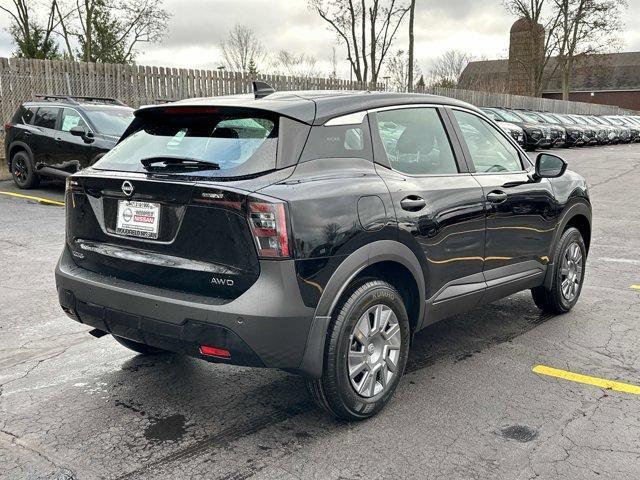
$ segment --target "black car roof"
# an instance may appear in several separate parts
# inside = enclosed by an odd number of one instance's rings
[[[479,111],[476,107],[461,101],[437,95],[358,91],[323,91],[313,90],[305,91],[276,92],[262,98],[255,98],[254,94],[230,95],[226,96],[188,99],[161,105],[144,107],[138,111],[146,111],[150,109],[161,109],[172,105],[189,106],[223,106],[248,108],[271,111],[310,124],[323,124],[333,118],[365,110],[399,105],[420,104],[429,104],[459,106]]]

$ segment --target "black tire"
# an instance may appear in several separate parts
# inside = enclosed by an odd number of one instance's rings
[[[115,340],[122,345],[131,350],[144,355],[155,355],[160,354],[168,352],[167,351],[138,342],[128,339],[114,335],[112,335]]]
[[[35,170],[35,166],[34,163],[26,151],[18,151],[11,157],[11,172],[14,183],[21,189],[29,189],[37,187],[39,183],[39,177]]]
[[[336,309],[327,334],[324,358],[324,371],[320,379],[307,379],[307,388],[311,396],[319,406],[337,418],[343,420],[364,420],[376,414],[388,403],[394,392],[404,371],[408,355],[410,339],[410,331],[408,317],[403,299],[395,288],[388,283],[380,280],[371,280],[353,287],[344,294],[341,302]],[[352,334],[358,322],[365,313],[378,305],[386,306],[393,311],[399,328],[400,342],[395,372],[383,390],[373,396],[367,397],[358,394],[349,377],[347,359],[353,341]]]
[[[548,289],[543,286],[537,287],[531,290],[534,303],[542,310],[547,313],[560,314],[570,311],[577,302],[580,295],[586,270],[585,265],[587,256],[584,240],[580,232],[574,226],[566,229],[561,238],[554,253],[551,289]],[[563,293],[562,284],[563,277],[562,268],[563,260],[569,248],[575,244],[579,247],[581,256],[581,268],[578,280],[578,285],[573,297],[568,299]]]

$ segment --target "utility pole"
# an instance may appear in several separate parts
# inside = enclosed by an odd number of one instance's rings
[[[414,28],[415,8],[416,0],[411,0],[409,22],[409,47],[408,58],[409,66],[408,64],[407,87],[407,91],[412,93],[413,89],[413,79],[414,73],[413,69],[414,65]]]

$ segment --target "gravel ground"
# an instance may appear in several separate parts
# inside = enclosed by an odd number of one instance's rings
[[[640,291],[630,287],[640,283],[640,207],[640,144],[560,151],[573,169],[588,177],[594,207],[594,230],[583,295],[572,313],[556,317],[541,315],[525,292],[431,326],[417,336],[406,373],[391,404],[378,417],[362,423],[338,423],[316,409],[307,396],[301,379],[283,372],[216,365],[174,355],[147,358],[131,353],[108,336],[97,339],[87,334],[88,328],[68,319],[58,306],[52,272],[64,241],[63,208],[0,194],[0,478],[14,479],[95,479],[99,478],[324,479],[426,478],[467,479],[640,479],[640,396],[534,374],[531,367],[540,364],[612,380],[640,384],[640,314]],[[53,182],[27,194],[61,200],[62,184]],[[9,182],[0,182],[0,192],[15,191]]]

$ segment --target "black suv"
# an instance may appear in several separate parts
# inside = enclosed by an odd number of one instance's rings
[[[281,369],[306,376],[312,397],[333,415],[346,419],[364,419],[378,412],[391,397],[403,373],[413,335],[433,322],[529,288],[537,305],[545,311],[559,313],[570,311],[580,296],[591,232],[591,208],[585,179],[568,170],[560,157],[540,153],[534,166],[520,146],[477,108],[455,100],[429,95],[356,92],[272,92],[265,86],[256,86],[256,94],[184,101],[139,109],[119,144],[93,166],[66,179],[66,243],[55,274],[61,308],[73,319],[110,334],[124,346],[146,355],[171,350],[214,362]]]
[[[508,122],[516,125],[522,128],[524,132],[524,147],[526,150],[533,151],[539,148],[545,149],[553,146],[558,137],[557,133],[552,139],[552,130],[550,126],[536,122],[526,121],[516,113],[503,108],[483,107],[482,111],[493,120],[497,122]]]
[[[133,109],[114,99],[91,97],[76,97],[49,95],[36,95],[37,101],[24,103],[18,108],[10,122],[5,124],[5,156],[9,170],[17,186],[24,189],[32,188],[38,185],[40,176],[55,177],[65,177],[91,165],[114,146],[133,118]]]

